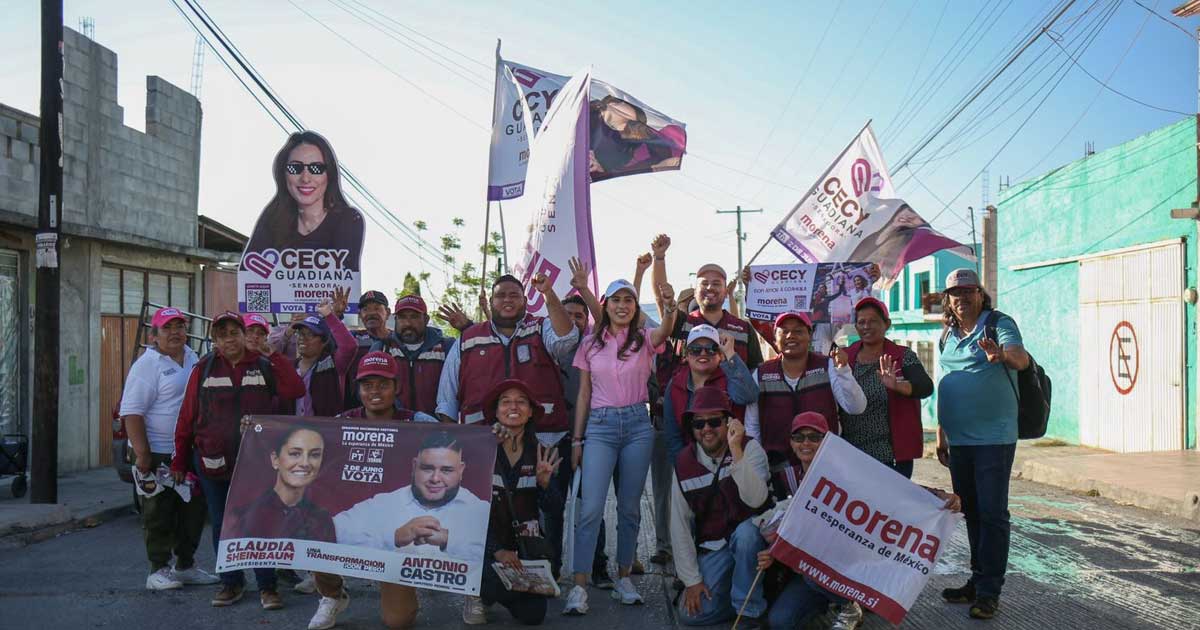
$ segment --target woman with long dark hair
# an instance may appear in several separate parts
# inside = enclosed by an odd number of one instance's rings
[[[334,542],[336,537],[332,517],[327,511],[309,501],[306,491],[319,477],[325,449],[324,437],[315,427],[297,423],[281,433],[270,455],[270,462],[277,475],[275,483],[257,500],[241,509],[236,523],[227,535],[231,538],[241,537],[260,538],[288,538],[324,542]]]
[[[357,272],[363,243],[364,225],[361,214],[347,202],[340,187],[340,171],[333,149],[324,137],[313,131],[292,133],[273,160],[272,172],[276,190],[257,221],[246,252],[260,252],[267,249],[348,249],[345,265]]]
[[[648,412],[648,380],[654,368],[654,355],[662,351],[675,322],[676,312],[673,288],[665,284],[657,288],[664,315],[662,324],[654,329],[639,327],[640,309],[635,288],[626,280],[613,281],[604,292],[602,315],[592,334],[581,341],[573,365],[581,370],[572,445],[572,467],[581,470],[581,500],[574,544],[574,586],[569,593],[564,613],[580,615],[588,613],[586,582],[590,574],[607,492],[617,470],[618,535],[617,550],[618,577],[612,596],[623,604],[637,604],[643,601],[630,579],[640,520],[640,500],[650,466],[655,434]]]

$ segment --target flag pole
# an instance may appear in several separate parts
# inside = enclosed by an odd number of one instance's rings
[[[818,177],[801,201],[808,196],[811,192],[830,172],[862,134],[865,131],[871,126],[872,119],[869,119],[860,130],[838,155],[828,168]],[[768,238],[756,252],[752,258],[746,264],[746,266],[752,265],[757,258],[765,249],[768,244],[774,239],[773,235],[776,229],[785,223],[795,211],[796,207],[786,215],[772,231]],[[742,270],[738,270],[739,275]]]
[[[745,609],[760,579],[764,573],[764,569],[759,569],[756,574],[755,578],[739,610],[732,627],[732,630],[737,630],[738,625],[743,615]]]
[[[486,284],[488,251],[490,228],[490,203],[491,163],[491,140],[489,137],[489,151],[488,172],[485,199],[485,222],[482,245],[483,258],[480,270],[480,286],[481,292],[485,290]],[[493,84],[493,102],[492,125],[493,130],[496,122],[496,100],[498,93],[498,85],[499,79],[501,41],[498,37],[495,55],[495,70],[496,74]],[[477,313],[478,317],[483,318],[482,313]]]

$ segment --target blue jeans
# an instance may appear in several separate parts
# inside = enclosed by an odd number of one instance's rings
[[[1016,448],[1015,444],[975,446],[950,446],[950,470],[954,492],[961,497],[963,513],[966,521],[971,557],[972,580],[978,597],[999,597],[1005,578],[1010,541],[1010,516],[1008,508],[1009,481]]]
[[[820,587],[807,576],[793,573],[784,589],[777,598],[771,608],[768,617],[768,627],[774,630],[802,628],[811,619],[826,612],[830,604],[839,605],[848,601]]]
[[[767,608],[761,580],[750,590],[757,574],[757,553],[767,546],[755,524],[749,519],[739,524],[723,549],[704,553],[697,558],[703,582],[711,593],[711,598],[701,597],[701,610],[695,615],[689,615],[686,610],[680,610],[679,622],[688,626],[701,626],[721,623],[735,618],[745,600],[744,617],[761,617]],[[750,596],[746,602],[748,592]]]
[[[214,551],[219,558],[218,548],[227,498],[231,481],[210,479],[203,474],[198,455],[193,452],[193,470],[195,470],[206,501],[212,530],[212,540]],[[277,589],[277,580],[275,568],[255,568],[254,573],[259,590],[273,591]],[[244,571],[220,572],[219,577],[224,586],[243,587],[245,582]]]
[[[582,462],[581,505],[576,526],[574,556],[574,572],[589,575],[592,571],[593,557],[597,543],[609,485],[614,480],[614,471],[618,471],[616,487],[618,520],[617,527],[617,565],[627,570],[633,563],[640,522],[640,502],[649,468],[655,438],[645,402],[625,407],[592,409],[587,423]]]

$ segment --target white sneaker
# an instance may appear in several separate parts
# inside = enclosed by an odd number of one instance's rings
[[[576,585],[569,591],[562,615],[568,615],[580,616],[588,613],[588,596],[587,591],[583,586]]]
[[[308,630],[326,630],[335,626],[337,615],[348,607],[350,599],[348,593],[343,590],[340,596],[335,598],[321,596],[317,611],[311,619],[308,626]]]
[[[182,588],[183,583],[173,577],[171,567],[162,567],[148,576],[146,582],[146,588],[149,590],[169,590]]]
[[[863,620],[863,612],[859,604],[855,602],[850,602],[843,605],[830,629],[833,630],[856,630],[861,624]]]
[[[302,580],[293,586],[293,591],[305,594],[312,594],[316,592],[316,587],[314,574],[311,572],[305,572]]]
[[[179,582],[184,585],[210,585],[219,583],[220,579],[216,576],[206,572],[194,565],[191,567],[181,571],[176,569],[172,569],[171,576],[174,580]]]
[[[482,625],[487,623],[485,608],[480,597],[472,596],[466,596],[463,603],[462,612],[462,618],[464,623],[468,625]]]
[[[624,605],[628,605],[643,604],[643,599],[635,587],[629,577],[622,577],[615,581],[615,585],[611,595],[613,599],[617,600]]]

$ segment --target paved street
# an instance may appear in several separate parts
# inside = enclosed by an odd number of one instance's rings
[[[1191,523],[1046,486],[1018,480],[1013,482],[1014,543],[1000,617],[990,625],[997,628],[1107,629],[1112,628],[1200,628],[1200,531]],[[137,519],[126,517],[20,549],[0,551],[0,628],[120,628],[124,630],[161,630],[165,628],[257,627],[304,628],[315,607],[315,598],[285,592],[287,609],[269,613],[260,610],[253,592],[232,609],[216,610],[208,605],[211,588],[153,594],[143,589],[145,565]],[[673,624],[660,575],[646,575],[638,582],[648,605],[640,607],[615,607],[602,592],[592,591],[593,614],[582,619],[560,617],[561,601],[552,603],[547,626],[561,628],[659,627]],[[905,627],[949,629],[982,627],[966,617],[966,607],[942,604],[936,593],[945,586],[961,584],[966,574],[965,532],[959,532],[917,606],[905,621]],[[376,588],[365,582],[352,582],[352,605],[338,626],[349,629],[378,627]],[[421,628],[461,627],[457,602],[451,597],[432,593],[422,598]],[[934,461],[919,461],[917,476],[924,483],[949,487],[948,475]],[[490,612],[494,627],[511,627],[507,613],[497,608]],[[865,628],[888,628],[880,618],[870,618]],[[211,553],[204,554],[204,562],[212,563]]]

